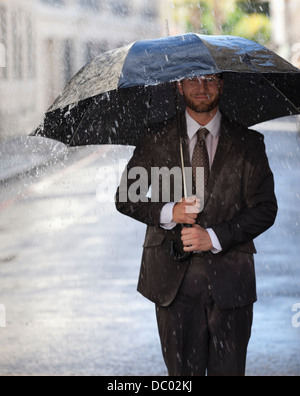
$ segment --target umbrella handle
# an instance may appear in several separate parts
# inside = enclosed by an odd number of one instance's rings
[[[184,254],[181,256],[177,249],[176,244],[176,243],[173,239],[171,242],[171,254],[174,260],[179,263],[182,263],[186,261],[191,257],[192,253],[193,252],[188,252]],[[186,224],[181,227],[185,228],[192,228],[192,225],[188,225]]]

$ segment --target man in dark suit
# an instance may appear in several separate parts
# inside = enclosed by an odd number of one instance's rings
[[[230,121],[219,110],[219,103],[223,90],[222,75],[214,75],[184,80],[178,84],[178,90],[185,100],[186,112],[182,115],[181,122],[185,135],[184,160],[186,168],[198,169],[196,158],[202,158],[205,188],[204,201],[191,194],[192,198],[175,199],[176,178],[172,178],[168,186],[170,191],[168,202],[162,198],[163,194],[153,194],[160,199],[153,200],[147,194],[153,183],[153,169],[178,169],[181,165],[177,123],[175,119],[153,127],[135,151],[122,178],[116,197],[116,206],[120,212],[148,225],[144,247],[138,290],[156,304],[157,320],[164,358],[170,375],[181,376],[188,375],[245,375],[246,356],[253,320],[253,304],[257,301],[254,262],[255,247],[253,240],[273,225],[277,215],[277,203],[274,191],[274,178],[269,166],[262,135]],[[174,241],[191,255],[185,262],[177,262],[170,253],[170,246]],[[158,182],[154,182],[160,192],[165,192],[165,178],[161,175]],[[143,177],[137,173],[143,168]],[[190,229],[181,225],[189,225]]]

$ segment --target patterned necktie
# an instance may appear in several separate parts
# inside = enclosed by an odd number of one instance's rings
[[[198,138],[194,151],[192,161],[193,174],[194,186],[194,192],[196,192],[196,185],[197,187],[198,196],[203,194],[208,181],[210,171],[209,162],[209,158],[205,140],[210,132],[206,129],[201,129],[197,132]],[[197,172],[197,168],[204,168],[204,187],[203,184],[203,173]]]

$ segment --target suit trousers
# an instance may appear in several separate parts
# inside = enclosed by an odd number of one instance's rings
[[[219,309],[215,303],[210,292],[210,287],[203,260],[195,255],[191,260],[186,274],[178,294],[176,298],[170,306],[166,307],[156,306],[157,320],[164,359],[170,376],[245,376],[247,348],[250,339],[253,320],[253,305],[240,308],[224,310]]]

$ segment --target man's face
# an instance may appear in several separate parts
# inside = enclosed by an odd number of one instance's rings
[[[211,75],[205,76],[192,78],[184,80],[178,84],[180,94],[184,96],[185,102],[189,108],[197,113],[209,113],[213,110],[218,107],[223,89],[223,82],[218,75]]]

